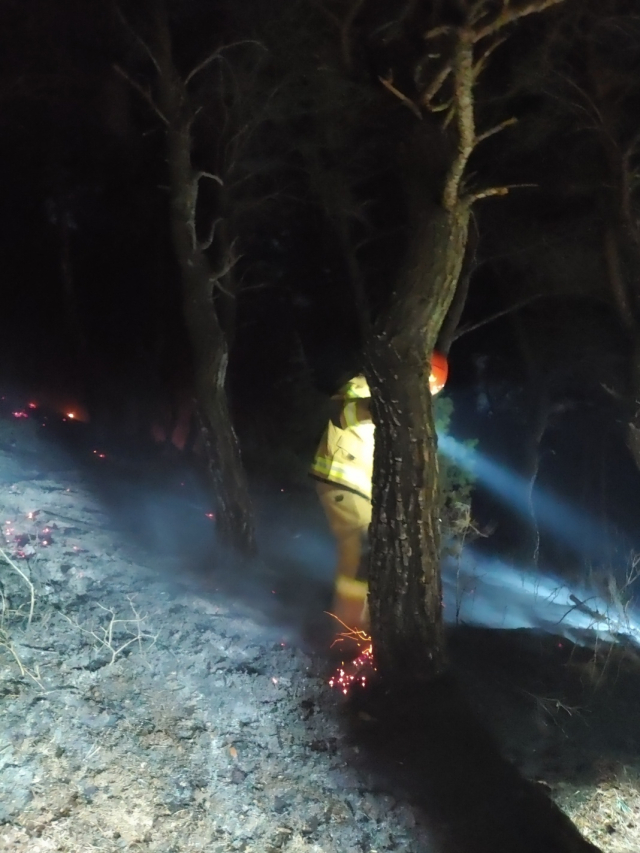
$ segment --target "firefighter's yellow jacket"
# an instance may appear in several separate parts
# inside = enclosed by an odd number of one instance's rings
[[[374,449],[374,427],[369,410],[370,389],[364,376],[359,375],[348,382],[332,399],[342,404],[340,410],[328,424],[323,435],[310,471],[311,475],[318,479],[346,487],[367,498],[371,499]]]

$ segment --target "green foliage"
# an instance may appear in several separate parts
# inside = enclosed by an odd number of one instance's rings
[[[451,554],[458,553],[466,540],[475,534],[476,530],[472,522],[471,505],[475,479],[473,473],[461,468],[444,455],[440,453],[438,457],[441,503],[441,527],[443,550]],[[449,432],[454,409],[453,400],[449,397],[440,395],[434,399],[434,416],[438,435],[445,435]],[[476,439],[464,441],[465,446],[472,450],[478,444]]]

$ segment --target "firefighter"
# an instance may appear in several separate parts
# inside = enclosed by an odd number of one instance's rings
[[[370,392],[365,376],[359,375],[352,379],[333,397],[334,411],[318,447],[310,472],[315,481],[318,495],[337,545],[337,560],[331,613],[351,629],[367,631],[369,622],[367,600],[366,556],[372,508],[371,501],[374,443],[374,429],[370,409]],[[434,395],[441,391],[447,379],[448,363],[442,354],[433,352],[429,387]]]

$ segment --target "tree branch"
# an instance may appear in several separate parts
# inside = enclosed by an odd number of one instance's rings
[[[478,231],[476,225],[470,233],[466,248],[461,274],[452,300],[439,333],[436,348],[446,356],[449,352],[461,319],[467,301],[471,278],[478,267],[477,253]]]
[[[466,334],[476,330],[502,317],[519,310],[521,308],[543,297],[546,294],[534,294],[507,307],[475,323],[466,325],[458,329],[452,336],[454,341]]]
[[[476,145],[497,133],[498,133],[508,127],[516,124],[518,120],[515,116],[508,119],[482,133],[476,137]]]
[[[170,123],[168,119],[160,109],[154,100],[150,92],[132,78],[118,65],[114,64],[113,66],[114,70],[124,78],[147,102],[151,108],[167,127]]]
[[[221,49],[217,49],[210,54],[190,71],[185,78],[184,83],[186,85],[199,73],[214,61],[221,57]]]
[[[424,34],[424,40],[431,40],[440,36],[448,33],[452,31],[454,27],[447,25],[442,25],[444,26],[439,26],[428,31]]]
[[[340,26],[340,36],[342,57],[346,68],[350,70],[352,66],[352,62],[350,38],[350,32],[354,22],[362,8],[366,0],[353,0],[352,4]]]
[[[474,42],[477,42],[484,38],[497,32],[506,26],[525,16],[532,14],[541,12],[564,1],[565,0],[535,0],[522,7],[516,8],[512,7],[509,0],[503,0],[503,8],[493,22],[475,31]]]
[[[216,182],[221,186],[224,186],[224,181],[218,176],[209,172],[203,171],[199,171],[195,173],[194,178],[197,185],[203,177],[208,178]]]
[[[494,187],[462,198],[461,193],[466,167],[477,144],[514,123],[514,118],[509,119],[477,136],[475,126],[474,86],[490,54],[503,42],[499,38],[485,49],[479,60],[474,59],[474,45],[480,40],[497,32],[505,26],[527,15],[540,12],[565,0],[533,0],[517,8],[511,6],[511,0],[502,0],[502,10],[489,25],[477,29],[473,22],[484,16],[485,0],[477,0],[469,12],[466,23],[456,28],[440,27],[428,32],[425,37],[430,38],[453,31],[455,35],[451,65],[453,77],[453,101],[444,126],[455,116],[457,126],[458,150],[446,176],[442,199],[443,207],[451,213],[460,203],[470,204],[478,199],[491,196],[506,195],[511,187]]]
[[[458,151],[447,176],[443,193],[443,205],[447,211],[453,211],[460,201],[460,188],[466,166],[476,144],[475,122],[473,92],[474,81],[473,68],[473,30],[460,28],[457,32],[457,42],[454,49],[453,66],[455,111],[458,133]]]
[[[514,184],[487,188],[476,193],[472,193],[465,196],[463,201],[468,204],[472,204],[476,201],[484,198],[508,195],[511,189],[533,187],[537,187],[538,185],[534,183],[521,183],[519,184]]]
[[[204,241],[199,244],[198,249],[202,252],[207,251],[211,246],[215,238],[216,228],[218,224],[221,220],[221,216],[212,221],[208,238]]]
[[[432,105],[433,98],[438,94],[447,78],[452,72],[452,63],[446,63],[440,70],[434,79],[421,97],[421,102],[423,106],[431,111],[436,111],[440,108],[434,108]]]
[[[266,51],[267,49],[261,42],[253,39],[245,39],[222,46],[215,50],[193,68],[187,75],[184,81],[185,86],[199,73],[214,61],[222,56],[223,52],[231,48],[245,44],[254,44],[260,46]]]
[[[121,22],[143,49],[152,62],[158,74],[163,74],[160,65],[153,52],[146,42],[142,38],[131,25],[126,18],[118,5],[116,5],[115,10]]]
[[[416,103],[406,96],[395,87],[390,79],[388,80],[380,76],[378,78],[384,87],[389,91],[411,110],[418,119],[422,120],[422,114],[419,107]]]
[[[471,26],[475,26],[481,18],[486,16],[488,14],[486,10],[487,4],[487,0],[477,0],[469,14],[468,22]]]
[[[474,77],[477,79],[483,71],[490,57],[496,49],[502,45],[506,41],[506,37],[499,37],[492,44],[487,47],[477,60],[474,67]]]
[[[234,299],[236,295],[229,290],[222,286],[221,282],[233,269],[242,257],[242,255],[234,255],[234,249],[237,239],[236,237],[231,244],[224,263],[221,269],[212,273],[209,279],[211,283],[221,290],[224,294]]]

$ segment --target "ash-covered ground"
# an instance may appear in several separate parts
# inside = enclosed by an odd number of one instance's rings
[[[405,851],[521,853],[587,850],[559,809],[563,809],[601,849],[617,853],[639,850],[640,794],[639,658],[628,646],[578,647],[551,634],[463,627],[450,631],[454,680],[435,687],[430,702],[414,697],[346,698],[328,686],[331,665],[307,637],[330,597],[331,546],[313,493],[276,493],[259,500],[263,555],[249,566],[220,553],[206,502],[182,468],[114,455],[90,444],[72,455],[59,441],[73,425],[14,417],[10,405],[0,417],[1,626],[0,630],[0,851],[80,851],[320,853]]]

